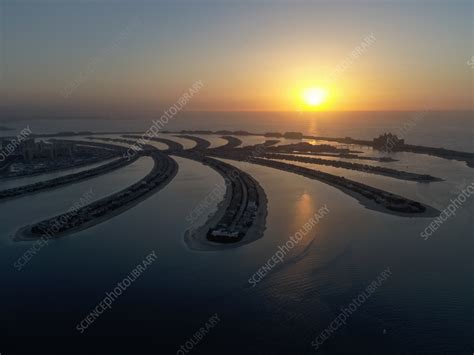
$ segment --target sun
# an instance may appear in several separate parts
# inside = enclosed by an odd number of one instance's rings
[[[304,101],[306,105],[314,107],[322,104],[326,101],[327,95],[327,91],[321,88],[308,88],[303,91],[302,96]]]

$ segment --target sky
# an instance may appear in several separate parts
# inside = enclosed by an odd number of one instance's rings
[[[219,1],[65,0],[0,0],[0,64],[1,86],[0,111],[4,115],[32,115],[47,112],[66,115],[76,112],[91,114],[120,112],[129,115],[138,115],[160,109],[172,104],[199,79],[205,85],[187,106],[187,110],[220,111],[296,111],[308,108],[302,97],[305,88],[319,88],[325,92],[325,103],[313,109],[338,111],[416,110],[426,107],[442,110],[472,110],[474,59],[473,1],[455,0],[304,1],[298,0]]]

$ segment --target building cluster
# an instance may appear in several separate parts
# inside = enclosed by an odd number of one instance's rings
[[[56,141],[46,142],[42,140],[37,141],[32,137],[21,142],[10,156],[13,157],[21,157],[25,161],[31,161],[37,159],[55,159],[59,157],[65,157],[72,158],[76,152],[76,144],[73,142]],[[2,139],[0,142],[0,149],[11,146],[12,142],[11,139]]]
[[[396,135],[389,132],[390,133],[385,133],[376,138],[373,139],[373,145],[375,148],[387,150],[391,150],[400,146],[404,145],[404,139],[398,138]]]
[[[224,214],[215,227],[211,228],[208,232],[207,237],[211,241],[223,243],[232,243],[241,240],[246,234],[249,228],[253,225],[256,218],[259,205],[261,202],[256,182],[247,174],[230,165],[215,159],[204,157],[203,162],[218,171],[224,177],[231,192],[231,197],[229,205]]]
[[[99,175],[123,167],[131,162],[124,159],[115,159],[110,162],[91,169],[85,170],[79,172],[58,177],[53,179],[41,181],[35,183],[12,188],[8,189],[0,190],[0,200],[19,196],[44,190],[50,189],[69,184]]]
[[[103,149],[102,145],[98,146],[96,143],[86,144],[78,144],[76,141],[51,139],[47,142],[40,140],[28,139],[16,145],[14,149],[11,149],[12,145],[7,139],[0,140],[0,146],[9,147],[8,161],[6,158],[0,168],[0,177],[14,177],[25,176],[60,170],[74,167],[78,167],[116,157],[120,152],[116,149]]]

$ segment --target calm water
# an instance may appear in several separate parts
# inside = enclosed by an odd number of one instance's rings
[[[236,130],[247,130],[252,132],[283,131],[300,131],[311,135],[335,137],[341,137],[350,136],[354,138],[371,139],[386,131],[391,131],[403,136],[408,143],[448,148],[474,152],[474,113],[470,111],[426,112],[421,109],[417,112],[308,112],[304,113],[290,112],[181,112],[171,119],[165,129],[171,130],[194,129],[219,130],[223,129]],[[163,112],[158,111],[148,119],[140,118],[129,120],[103,119],[73,120],[0,121],[4,125],[20,130],[28,124],[34,133],[48,133],[62,131],[78,131],[82,130],[99,131],[136,131],[145,130],[151,126],[151,119],[158,119]],[[11,131],[0,131],[0,135],[11,135]]]
[[[216,252],[189,251],[183,241],[187,214],[222,180],[216,172],[195,162],[175,157],[180,167],[176,178],[162,190],[130,210],[100,225],[53,242],[41,249],[20,272],[12,264],[30,247],[32,243],[13,243],[10,237],[18,228],[65,210],[92,188],[97,199],[124,188],[144,176],[151,169],[151,160],[144,158],[126,168],[64,188],[0,204],[0,275],[2,282],[1,332],[6,335],[79,335],[74,327],[153,249],[159,259],[87,330],[86,335],[148,335],[168,346],[158,353],[174,353],[216,312],[221,321],[192,352],[197,353],[301,354],[314,352],[310,343],[338,315],[340,307],[345,307],[388,266],[393,273],[376,291],[323,346],[320,353],[448,353],[471,354],[473,349],[474,315],[472,301],[474,294],[472,220],[474,205],[472,197],[426,241],[418,235],[432,221],[428,218],[402,218],[364,209],[355,199],[327,185],[273,169],[242,163],[230,162],[253,175],[266,191],[269,204],[266,230],[263,238],[241,248]],[[419,200],[441,209],[466,185],[474,181],[474,170],[459,162],[408,153],[398,153],[393,156],[400,160],[387,166],[439,176],[446,181],[430,184],[419,184],[342,169],[317,166],[321,170],[336,173]],[[305,117],[290,124],[279,116],[272,121],[251,123],[243,113],[241,119],[234,121],[215,118],[199,129],[298,130],[321,135],[369,138],[396,123],[374,117],[343,128],[342,120],[332,125],[323,119],[314,129]],[[472,151],[472,125],[470,117],[452,117],[465,125],[448,124],[451,131],[429,124],[410,133],[410,142]],[[248,282],[249,277],[324,204],[331,211],[290,251],[282,265],[274,269],[254,288]],[[91,130],[137,130],[146,128],[146,122],[76,121],[30,123],[34,131]],[[256,144],[255,137],[243,137],[244,145]],[[226,143],[213,136],[213,146]],[[369,155],[375,153],[368,148],[364,153]]]

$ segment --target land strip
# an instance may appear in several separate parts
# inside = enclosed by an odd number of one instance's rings
[[[75,183],[101,175],[126,166],[136,161],[139,156],[137,156],[129,160],[123,158],[119,158],[113,161],[95,168],[83,171],[73,174],[71,174],[48,180],[14,188],[4,190],[0,190],[0,202],[7,200],[45,191],[66,186],[70,184]]]
[[[442,179],[434,177],[430,175],[413,173],[410,172],[383,167],[363,164],[341,161],[315,158],[302,156],[270,153],[266,153],[261,156],[270,159],[284,160],[315,164],[360,171],[366,173],[381,175],[397,179],[421,182],[429,182],[442,181]]]
[[[169,153],[178,152],[184,150],[184,149],[183,145],[175,141],[168,139],[164,138],[153,137],[149,138],[150,141],[154,141],[166,144],[168,146],[168,150],[162,151],[165,153]],[[140,139],[141,137],[140,136],[130,135],[123,135],[124,138]]]
[[[225,194],[223,201],[219,204],[216,212],[210,216],[204,225],[196,229],[189,229],[185,235],[185,241],[191,249],[204,250],[212,250],[216,248],[216,243],[227,245],[233,247],[249,243],[263,236],[267,211],[267,201],[265,192],[258,182],[248,174],[230,164],[203,155],[181,152],[178,156],[197,161],[212,168],[224,178]]]
[[[88,142],[81,144],[75,141],[67,140],[56,140],[59,142],[66,142],[75,144],[79,156],[73,159],[59,158],[52,160],[36,160],[33,164],[25,163],[21,160],[17,159],[12,160],[8,159],[7,164],[0,170],[0,180],[17,178],[31,177],[49,173],[78,168],[106,161],[119,156],[119,151],[115,149],[98,149],[98,146],[88,144]],[[26,168],[20,171],[11,172],[6,170],[10,165],[16,163],[21,163],[26,165]],[[104,148],[102,145],[100,148]]]
[[[439,211],[431,207],[398,195],[357,182],[346,178],[312,169],[278,161],[253,157],[231,153],[220,153],[219,158],[248,162],[289,172],[320,181],[335,187],[355,198],[365,206],[370,209],[391,214],[406,216],[416,216],[429,217],[438,215]]]
[[[143,154],[153,157],[154,165],[151,172],[138,182],[119,192],[92,203],[76,211],[73,215],[67,214],[59,215],[20,229],[13,238],[18,241],[33,240],[44,238],[50,239],[55,238],[62,237],[68,234],[82,230],[103,222],[131,208],[152,194],[156,193],[170,182],[177,172],[178,166],[174,160],[157,150],[148,150]]]
[[[197,145],[189,149],[187,149],[188,151],[195,150],[202,150],[207,149],[209,148],[211,144],[209,141],[199,137],[187,135],[174,135],[177,137],[187,139],[195,142],[196,144]]]
[[[227,141],[227,142],[225,145],[218,147],[212,149],[232,149],[237,147],[241,145],[242,143],[243,142],[239,139],[235,137],[231,136],[223,136],[219,138],[221,138]]]

